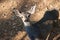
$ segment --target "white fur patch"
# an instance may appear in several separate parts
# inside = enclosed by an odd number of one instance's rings
[[[36,8],[36,3],[35,5],[31,7],[31,9],[26,12],[33,14],[34,13]]]
[[[30,22],[23,22],[25,27],[28,26],[30,26]]]

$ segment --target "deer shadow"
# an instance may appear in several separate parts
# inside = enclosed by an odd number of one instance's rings
[[[32,25],[34,26],[34,29],[33,30],[36,30],[37,28],[38,32],[37,31],[35,31],[36,34],[35,35],[37,35],[39,38],[42,38],[43,40],[46,40],[46,39],[49,33],[51,33],[52,30],[54,30],[54,28],[58,27],[58,17],[59,17],[59,12],[55,9],[48,11],[45,12],[44,17],[39,21],[38,22]],[[40,34],[38,34],[39,32]],[[36,33],[37,32],[37,33]],[[31,33],[32,34],[32,33]],[[37,34],[38,34],[38,35]]]

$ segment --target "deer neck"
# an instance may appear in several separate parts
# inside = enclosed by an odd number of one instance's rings
[[[23,22],[25,27],[30,26],[31,26],[30,22]]]
[[[25,27],[28,26],[30,26],[31,25],[29,21],[25,21],[28,20],[25,16],[23,19],[21,18],[23,22]]]

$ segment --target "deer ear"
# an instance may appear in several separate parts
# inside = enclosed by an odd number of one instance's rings
[[[30,8],[27,12],[31,14],[34,14],[36,9],[36,4]]]

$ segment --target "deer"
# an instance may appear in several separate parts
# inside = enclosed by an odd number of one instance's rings
[[[25,12],[21,12],[20,14],[19,10],[18,10],[14,8],[13,11],[15,14],[17,16],[21,18],[23,22],[25,30],[26,31],[28,35],[31,40],[39,40],[39,37],[37,37],[41,34],[40,33],[39,27],[35,26],[32,26],[32,25],[29,20],[29,17],[33,14],[35,13],[36,8],[36,4],[32,6],[28,11]]]

